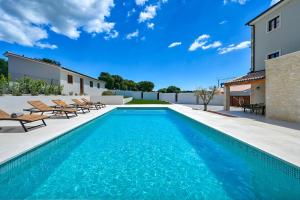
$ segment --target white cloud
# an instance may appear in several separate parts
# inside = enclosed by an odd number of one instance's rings
[[[191,45],[189,48],[189,51],[195,51],[200,48],[203,50],[207,50],[208,49],[220,47],[223,44],[219,41],[215,41],[211,43],[208,44],[209,41],[208,40],[210,39],[210,35],[206,34],[202,34],[204,35],[199,36]]]
[[[221,21],[219,24],[222,25],[228,23],[228,21],[226,20]]]
[[[249,0],[225,0],[223,1],[224,5],[228,4],[229,2],[236,3],[243,5]]]
[[[144,11],[141,12],[139,16],[139,20],[138,18],[139,23],[147,21],[152,19],[156,16],[158,7],[157,5],[149,5],[151,6],[147,6]]]
[[[168,47],[169,48],[174,48],[174,47],[182,45],[182,42],[175,42],[171,43]]]
[[[126,35],[126,39],[131,40],[133,38],[135,38],[139,36],[139,31],[137,30],[133,32]]]
[[[149,29],[154,29],[155,24],[153,23],[147,23],[148,30]]]
[[[119,36],[119,32],[115,31],[117,30],[113,30],[111,31],[105,36],[104,37],[105,40],[113,39],[118,37]]]
[[[212,43],[207,45],[203,45],[202,48],[204,50],[210,49],[213,48],[217,48],[223,45],[222,44],[220,41],[216,41]]]
[[[250,41],[246,41],[242,42],[236,45],[234,44],[232,44],[226,47],[222,48],[220,48],[218,49],[219,53],[220,54],[224,54],[234,51],[243,49],[248,48],[250,47],[251,43]]]
[[[111,34],[115,24],[111,22],[107,22],[107,17],[110,17],[110,12],[114,5],[113,0],[97,1],[99,0],[79,1],[63,0],[59,1],[19,0],[17,4],[14,0],[7,0],[3,1],[0,1],[0,40],[11,43],[15,43],[26,46],[38,46],[42,48],[52,48],[56,45],[42,44],[39,40],[48,39],[47,27],[58,34],[61,34],[73,39],[79,38],[82,31],[86,32],[92,35],[100,33]]]
[[[222,47],[222,43],[219,41],[215,41],[211,43],[208,44],[209,41],[208,40],[210,39],[210,35],[206,34],[202,34],[204,35],[199,36],[191,45],[189,48],[189,51],[195,51],[200,48],[203,50],[211,49],[220,47],[221,45]]]
[[[279,2],[281,0],[272,0],[271,3],[271,5],[273,5]]]
[[[36,44],[36,46],[41,48],[44,49],[45,48],[54,49],[58,48],[56,45],[45,43],[36,42],[35,46]]]
[[[136,5],[141,6],[142,6],[149,0],[135,0]]]

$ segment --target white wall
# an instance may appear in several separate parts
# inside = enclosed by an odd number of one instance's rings
[[[253,104],[265,103],[265,83],[255,83],[257,84],[253,84],[252,83],[251,88],[250,103]]]
[[[140,91],[127,91],[119,90],[115,90],[115,91],[117,95],[121,95],[131,97],[133,97],[133,99],[141,99],[142,95],[142,92]]]
[[[72,99],[78,99],[85,98],[90,99],[90,96],[63,96],[60,95],[56,96],[0,96],[0,109],[4,110],[4,111],[9,113],[16,112],[23,112],[23,109],[29,108],[33,107],[27,103],[27,101],[34,100],[40,100],[46,104],[49,105],[56,105],[50,100],[56,100],[58,99],[63,100],[67,103],[70,104],[75,102],[72,102]]]
[[[63,90],[63,94],[69,95],[70,92],[73,92],[73,95],[78,94],[80,94],[80,78],[83,78],[84,82],[84,93],[90,95],[101,95],[103,91],[107,90],[103,87],[105,86],[104,82],[89,78],[85,76],[82,76],[76,73],[71,72],[67,70],[63,70],[62,68],[60,77],[61,81],[61,85],[65,86],[64,87]],[[73,83],[71,84],[68,83],[67,76],[69,75],[73,76]],[[90,87],[90,81],[93,81],[93,88]],[[100,83],[100,88],[97,88],[97,83]]]
[[[155,92],[144,92],[143,95],[143,99],[146,100],[157,100],[157,94],[159,93]]]
[[[159,100],[163,101],[172,102],[170,103],[175,103],[176,99],[176,93],[159,93]]]
[[[91,101],[94,102],[99,102],[109,105],[123,105],[124,103],[123,99],[124,100],[123,96],[114,95],[112,96],[91,96]]]
[[[178,99],[177,103],[184,104],[197,104],[197,98],[194,93],[178,93]]]
[[[60,76],[59,67],[49,64],[39,62],[30,60],[25,58],[21,56],[8,56],[8,71],[11,76],[13,81],[17,79],[19,79],[25,76],[27,76],[33,79],[38,79],[47,81],[49,84],[52,80],[53,83],[58,84],[59,82]]]
[[[124,98],[123,100],[123,104],[125,104],[131,102],[133,99],[133,97],[127,97],[129,98]]]
[[[222,105],[223,107],[224,103],[224,94],[220,95],[222,94],[218,95],[214,95],[214,96],[209,105],[217,105],[221,106]]]
[[[197,104],[197,96],[195,96],[195,93],[178,93],[178,99],[177,103],[182,104]],[[220,106],[224,104],[224,96],[223,94],[221,95],[215,95],[213,99],[211,100],[210,105],[220,105]],[[203,104],[203,103],[200,97],[199,100],[198,104]]]

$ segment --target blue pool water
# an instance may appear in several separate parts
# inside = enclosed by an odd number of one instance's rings
[[[79,128],[0,167],[0,199],[173,199],[215,199],[300,199],[300,174],[299,169],[276,159],[223,134],[168,109],[117,109]]]

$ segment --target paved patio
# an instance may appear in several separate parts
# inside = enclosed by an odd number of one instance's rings
[[[296,124],[272,120],[268,120],[264,119],[265,121],[240,116],[236,117],[229,117],[193,109],[186,105],[140,105],[137,106],[133,105],[119,106],[122,107],[168,107],[174,110],[223,132],[260,149],[297,166],[300,167],[300,125]],[[65,133],[70,130],[75,128],[117,107],[118,106],[107,106],[107,108],[96,111],[96,110],[88,114],[82,114],[77,117],[68,120],[66,119],[51,119],[47,120],[48,127],[38,128],[27,133],[24,133],[18,126],[7,123],[4,126],[11,126],[8,128],[4,128],[0,134],[0,164],[27,151],[54,138]],[[4,125],[2,121],[0,125]]]

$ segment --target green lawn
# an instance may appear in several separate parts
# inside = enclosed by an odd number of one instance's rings
[[[130,102],[126,104],[171,104],[169,103],[164,101],[156,100],[133,100]]]

